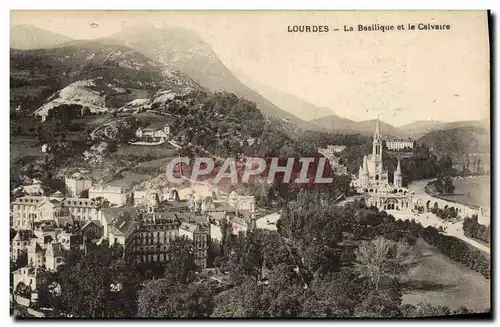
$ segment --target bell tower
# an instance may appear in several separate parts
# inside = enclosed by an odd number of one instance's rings
[[[394,186],[399,188],[403,186],[402,176],[400,163],[400,159],[398,157],[398,163],[396,171],[394,173]]]
[[[380,122],[378,116],[377,118],[372,149],[372,160],[375,164],[375,167],[377,172],[381,172],[383,167],[382,166],[382,136],[380,130]]]

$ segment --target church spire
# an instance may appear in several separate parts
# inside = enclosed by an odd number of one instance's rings
[[[380,139],[381,137],[380,128],[380,124],[379,115],[377,115],[376,127],[375,128],[374,139]]]
[[[398,156],[398,162],[397,166],[396,173],[397,174],[401,175],[401,168],[400,163],[400,159]]]
[[[380,129],[380,124],[379,119],[377,114],[377,119],[376,123],[374,136],[372,150],[372,160],[377,163],[377,166],[381,171],[382,167],[382,139]]]

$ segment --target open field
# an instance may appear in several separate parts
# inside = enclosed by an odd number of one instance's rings
[[[402,280],[403,298],[403,303],[416,305],[420,302],[427,303],[434,305],[448,306],[452,310],[464,306],[470,309],[477,310],[487,310],[490,306],[490,281],[486,279],[478,273],[452,260],[440,253],[434,248],[419,238],[415,246],[418,255],[416,257],[417,264],[409,270],[408,275]]]
[[[177,155],[178,151],[166,145],[158,146],[136,145],[121,145],[113,155],[116,156],[124,156],[128,155],[139,156],[150,156],[156,158],[172,157]]]
[[[469,177],[461,179],[453,179],[453,184],[455,187],[455,195],[440,196],[444,199],[455,202],[468,205],[477,206],[490,207],[490,177],[486,176],[480,176],[476,177]]]
[[[42,151],[38,141],[36,137],[22,136],[16,137],[10,137],[10,162],[13,163],[21,158],[30,156],[35,157],[41,157],[45,155]]]

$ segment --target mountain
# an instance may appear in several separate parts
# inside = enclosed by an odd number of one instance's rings
[[[333,115],[310,121],[317,129],[329,132],[351,134],[360,134],[366,136],[373,136],[376,120],[359,121],[359,122]],[[405,131],[381,121],[380,124],[382,135],[385,137],[396,137],[401,138],[410,136]]]
[[[281,109],[241,82],[219,59],[209,44],[205,43],[196,33],[182,28],[172,27],[159,29],[152,26],[134,26],[111,36],[99,40],[104,43],[125,45],[144,54],[155,61],[166,64],[190,77],[202,86],[211,91],[225,91],[233,93],[248,100],[256,103],[258,107],[265,115],[285,119],[294,123],[301,127],[307,126],[308,124],[292,114]]]
[[[437,130],[426,134],[418,139],[418,142],[425,144],[433,148],[433,151],[439,154],[455,155],[467,153],[485,153],[490,152],[490,135],[488,129],[480,127],[467,126],[441,130]]]
[[[251,88],[280,108],[294,115],[303,120],[308,121],[329,116],[336,113],[331,109],[326,107],[319,107],[296,96],[284,92],[267,85],[258,82],[238,71],[236,75],[243,83]]]
[[[420,136],[421,136],[427,133],[438,129],[443,125],[445,124],[445,122],[432,120],[420,120],[422,121],[417,121],[398,127],[403,130],[404,130],[413,135]]]
[[[21,49],[26,50],[33,49],[50,48],[71,41],[72,39],[68,37],[55,33],[41,29],[31,25],[18,25],[16,26],[12,26],[10,32],[10,48],[15,49]]]
[[[444,130],[457,128],[462,127],[477,127],[489,129],[490,122],[489,118],[485,118],[480,120],[465,121],[449,122],[435,121],[431,120],[427,121],[418,121],[405,125],[398,127],[402,130],[405,130],[415,138],[419,138],[427,133],[437,130]]]
[[[32,109],[37,107],[51,94],[77,81],[98,79],[110,84],[112,88],[124,88],[123,92],[107,92],[106,105],[113,107],[120,106],[139,97],[143,98],[150,95],[159,88],[169,89],[186,88],[202,89],[196,82],[177,71],[163,64],[158,63],[138,52],[122,45],[107,45],[92,41],[72,41],[62,46],[49,49],[25,50],[10,50],[11,106],[21,104]]]

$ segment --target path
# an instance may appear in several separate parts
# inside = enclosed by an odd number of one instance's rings
[[[430,212],[419,214],[392,210],[386,211],[395,217],[403,220],[408,219],[415,219],[415,221],[420,222],[424,227],[431,226],[438,228],[442,225],[445,230],[442,234],[453,236],[460,239],[481,250],[489,254],[490,254],[490,248],[472,239],[465,236],[463,230],[463,222],[461,221],[453,223],[443,220]],[[408,188],[414,191],[414,198],[423,198],[426,202],[429,198],[431,201],[448,202],[431,196],[425,192],[425,187],[430,180],[421,180],[412,182],[408,186]],[[450,201],[448,205],[458,207],[463,206],[462,212],[467,212],[472,209],[465,205],[459,205]]]

